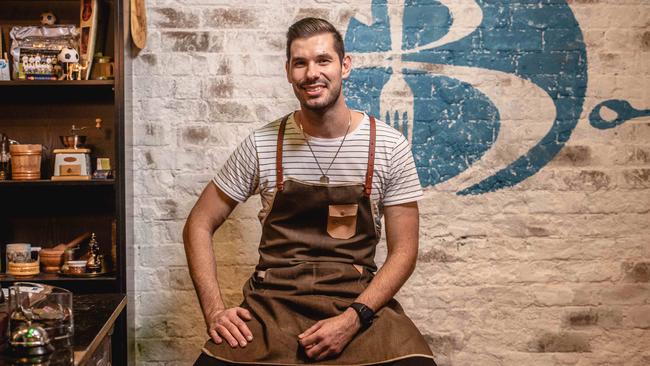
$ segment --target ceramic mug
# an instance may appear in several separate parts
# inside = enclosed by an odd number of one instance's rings
[[[110,80],[114,79],[114,64],[112,61],[112,57],[103,56],[101,57],[96,57],[95,62],[92,68],[91,78],[97,80]]]
[[[31,245],[26,243],[15,243],[13,244],[7,244],[6,249],[6,259],[7,263],[27,263],[31,261],[32,254],[31,253]]]

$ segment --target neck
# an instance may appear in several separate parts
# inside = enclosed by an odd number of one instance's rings
[[[335,138],[343,136],[346,132],[352,111],[343,103],[337,103],[337,105],[326,110],[313,110],[302,107],[298,113],[298,122],[302,127],[303,131],[309,135],[322,138]]]

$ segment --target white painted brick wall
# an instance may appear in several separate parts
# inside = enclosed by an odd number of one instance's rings
[[[569,0],[570,5],[582,29],[587,48],[589,79],[582,117],[563,150],[537,174],[510,188],[474,196],[457,196],[455,190],[429,187],[421,204],[421,237],[419,266],[397,297],[429,341],[440,365],[650,365],[650,118],[643,117],[606,131],[590,127],[586,116],[599,103],[610,98],[628,100],[638,109],[650,108],[650,2],[639,0]],[[181,236],[183,223],[196,198],[239,141],[254,129],[298,107],[284,73],[284,31],[295,19],[313,15],[328,18],[344,31],[351,17],[370,20],[370,0],[354,1],[317,0],[296,2],[270,0],[245,2],[229,0],[148,1],[149,35],[147,47],[133,60],[133,93],[135,185],[136,320],[137,364],[142,366],[191,365],[207,336],[186,265]],[[260,231],[256,218],[259,203],[253,199],[239,207],[214,237],[220,279],[227,305],[241,302],[241,287],[255,265]],[[380,263],[386,255],[383,242],[377,254]],[[537,122],[534,114],[520,126]]]

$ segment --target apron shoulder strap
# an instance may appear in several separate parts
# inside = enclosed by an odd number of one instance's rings
[[[370,122],[369,143],[369,147],[367,169],[365,181],[364,194],[369,197],[371,194],[372,188],[372,184],[374,169],[375,152],[376,138],[376,125],[375,118],[372,116],[369,117]]]
[[[283,159],[283,145],[284,135],[286,124],[291,113],[285,116],[281,121],[278,132],[277,140],[276,161],[276,185],[277,191],[283,191],[284,186],[283,171],[282,163]]]

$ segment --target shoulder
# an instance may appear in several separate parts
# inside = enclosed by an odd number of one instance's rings
[[[278,118],[258,128],[252,133],[253,137],[256,141],[273,139],[273,140],[277,139],[277,134],[282,121],[287,115]]]
[[[376,126],[376,142],[378,146],[384,146],[388,149],[392,149],[399,145],[406,144],[408,145],[408,142],[402,133],[396,129],[379,119],[375,118]]]

